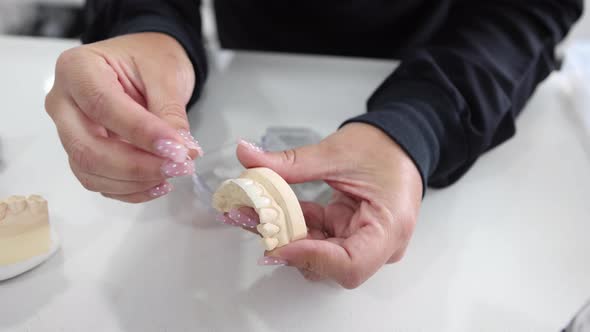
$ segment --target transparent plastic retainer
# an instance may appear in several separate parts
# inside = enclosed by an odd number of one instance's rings
[[[236,157],[236,143],[224,145],[220,147],[206,152],[204,156],[195,160],[196,171],[193,177],[193,189],[197,198],[197,203],[203,205],[212,214],[216,213],[212,206],[212,195],[225,179],[238,178],[244,169]],[[307,145],[319,143],[321,136],[311,129],[286,127],[270,127],[260,139],[249,140],[267,151],[280,151]],[[332,190],[328,185],[321,181],[311,182],[291,185],[300,201],[312,201],[325,204],[329,200]]]

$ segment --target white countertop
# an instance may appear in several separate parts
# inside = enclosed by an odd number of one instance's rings
[[[126,205],[83,190],[71,173],[53,124],[43,110],[44,90],[50,83],[55,59],[62,50],[74,46],[74,42],[5,38],[0,38],[1,152],[0,195],[40,193],[49,200],[51,219],[62,239],[62,251],[44,265],[18,278],[0,284],[0,331],[313,331],[558,331],[590,296],[590,149],[559,93],[555,79],[542,85],[518,121],[518,136],[484,156],[462,180],[448,189],[428,192],[414,237],[403,262],[385,268],[358,289],[348,292],[329,283],[309,283],[291,268],[258,267],[256,261],[263,251],[253,236],[214,222],[195,206],[190,177],[174,181],[177,190],[165,198],[143,205]],[[279,56],[250,53],[217,54],[204,98],[190,114],[193,132],[206,148],[261,134],[268,125],[309,125],[326,136],[343,120],[363,111],[366,98],[393,68],[394,62],[313,57]]]

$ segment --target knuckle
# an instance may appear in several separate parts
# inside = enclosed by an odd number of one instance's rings
[[[415,228],[416,224],[417,217],[407,216],[405,217],[401,217],[394,219],[394,222],[390,224],[391,229],[390,231],[393,236],[397,236],[398,241],[403,241],[401,242],[407,243],[411,238]]]
[[[68,151],[69,151],[72,161],[76,164],[77,168],[84,172],[91,173],[95,170],[95,159],[93,155],[92,150],[85,144],[78,140],[73,140],[69,145]]]
[[[100,123],[104,123],[106,117],[108,113],[106,112],[105,105],[105,99],[106,95],[104,92],[97,89],[93,89],[87,88],[85,92],[86,97],[87,101],[87,112],[93,117],[96,122]]]
[[[404,256],[403,254],[394,254],[387,262],[387,264],[394,264],[400,262]]]
[[[288,165],[295,165],[297,160],[297,153],[295,149],[289,149],[283,151],[281,156],[284,163]]]
[[[400,261],[405,257],[405,253],[407,246],[405,245],[391,256],[386,263],[388,264],[392,264],[396,263]]]
[[[180,104],[175,102],[171,102],[163,105],[164,106],[160,107],[159,114],[161,117],[174,124],[180,126],[184,125],[188,122],[186,114],[185,107]]]
[[[132,162],[131,162],[126,165],[126,169],[124,171],[128,176],[138,180],[142,180],[146,177],[143,176],[146,174],[146,170],[144,165],[140,163]]]
[[[86,46],[79,47],[64,51],[58,58],[56,66],[56,76],[55,81],[69,91],[80,108],[93,119],[102,123],[102,119],[110,114],[105,110],[105,105],[108,99],[108,94],[105,88],[98,87],[92,78],[104,68],[97,65],[103,63],[98,61],[97,56]]]
[[[53,118],[53,114],[54,115],[56,110],[54,106],[55,104],[54,99],[55,99],[53,90],[51,90],[46,96],[44,102],[44,107],[46,112],[49,116]]]
[[[78,174],[77,177],[82,186],[86,189],[90,191],[97,191],[96,185],[89,175],[83,174]]]
[[[408,243],[414,231],[417,220],[417,211],[415,212],[408,208],[399,208],[395,209],[391,207],[390,208],[387,203],[384,204],[376,204],[374,205],[378,210],[383,222],[385,232],[392,242],[399,243]]]
[[[69,74],[75,74],[75,71],[72,70],[72,68],[79,67],[83,61],[87,58],[88,52],[84,46],[80,46],[73,48],[69,49],[61,53],[58,57],[56,63],[56,68],[55,73],[56,78],[61,77],[66,77],[71,75]]]
[[[58,116],[59,112],[65,108],[67,108],[67,96],[54,87],[46,94],[44,101],[44,110],[57,125],[60,120]]]
[[[125,165],[123,171],[126,177],[127,178],[136,181],[152,181],[157,178],[159,180],[164,178],[162,173],[157,166],[152,167],[152,166],[145,163],[135,161],[131,161]]]
[[[81,48],[77,47],[75,48],[69,49],[61,53],[58,57],[56,63],[56,67],[58,70],[69,67],[72,63],[75,63],[80,56],[80,49]]]
[[[364,279],[360,273],[355,271],[349,271],[348,273],[344,275],[340,282],[339,282],[342,287],[346,289],[354,289],[359,287],[364,281]]]

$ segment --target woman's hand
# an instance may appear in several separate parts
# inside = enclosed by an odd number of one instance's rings
[[[263,264],[285,264],[299,268],[306,278],[316,280],[325,277],[333,279],[345,288],[356,288],[387,263],[394,263],[401,259],[413,232],[422,198],[422,180],[414,163],[396,143],[377,128],[362,123],[353,123],[347,125],[318,144],[278,153],[263,152],[248,144],[240,144],[237,154],[244,167],[267,167],[274,170],[290,183],[297,183],[318,180],[323,180],[335,190],[331,203],[324,207],[314,203],[301,203],[309,231],[308,238],[294,242],[268,253],[274,259],[262,259]]]
[[[180,44],[174,38],[158,33],[139,33],[115,38],[74,48],[63,53],[57,61],[54,86],[46,98],[46,110],[55,123],[62,143],[68,155],[71,168],[83,186],[89,190],[99,192],[108,197],[134,203],[147,201],[166,194],[173,188],[165,180],[171,177],[188,175],[194,172],[192,160],[200,153],[200,148],[190,134],[185,108],[195,85],[194,71],[191,62]]]

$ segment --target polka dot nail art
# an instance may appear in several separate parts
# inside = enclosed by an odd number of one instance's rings
[[[182,162],[165,161],[161,168],[162,173],[167,177],[178,177],[190,175],[194,174],[195,168],[193,160],[186,160]]]
[[[266,151],[259,146],[253,143],[247,141],[243,139],[238,140],[238,144],[243,146],[246,147],[246,148],[259,153],[263,153]]]
[[[235,221],[238,226],[247,227],[245,228],[255,229],[259,223],[259,218],[255,211],[250,211],[245,208],[241,209],[233,209],[228,212],[228,217]]]
[[[175,162],[180,163],[188,159],[188,149],[184,145],[172,140],[158,140],[155,145],[155,149],[158,154],[162,157],[169,159]]]
[[[167,183],[163,183],[153,188],[149,191],[149,195],[152,197],[158,197],[163,196],[167,194],[172,191],[173,188],[171,184]]]
[[[258,265],[267,266],[285,266],[289,264],[286,260],[276,257],[268,256],[264,256],[258,260]]]
[[[184,139],[184,144],[187,149],[197,151],[198,156],[203,156],[204,153],[198,142],[192,135],[189,130],[180,129],[182,130],[178,130],[179,135]]]

